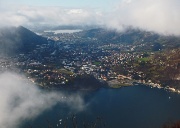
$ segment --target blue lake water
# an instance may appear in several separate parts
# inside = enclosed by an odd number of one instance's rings
[[[78,128],[82,127],[83,122],[95,122],[97,117],[102,117],[99,121],[99,127],[105,126],[107,128],[160,128],[165,123],[171,121],[175,121],[180,120],[180,95],[174,93],[168,92],[162,89],[152,88],[145,86],[133,86],[131,87],[125,87],[117,89],[107,89],[103,88],[96,91],[90,93],[80,92],[70,92],[73,93],[78,94],[82,93],[82,97],[86,105],[85,109],[82,111],[75,111],[65,105],[59,103],[55,106],[49,110],[48,110],[43,113],[38,117],[29,121],[27,121],[23,127],[26,127],[30,125],[34,128],[38,127],[39,128],[44,128],[49,126],[47,125],[51,125],[54,127],[64,127],[64,120],[70,123],[72,122],[71,118],[74,113],[76,115]],[[68,126],[72,128],[72,123]],[[58,121],[62,118],[62,122]]]

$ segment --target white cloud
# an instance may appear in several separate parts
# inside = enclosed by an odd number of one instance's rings
[[[111,14],[111,20],[107,21],[107,27],[110,23],[110,25],[115,28],[119,28],[122,25],[138,27],[152,31],[154,31],[165,34],[173,34],[180,35],[180,25],[179,27],[180,19],[180,14],[179,16],[180,8],[180,1],[178,0],[154,0],[156,1],[150,0],[123,0],[123,1],[119,3],[116,7],[116,8]]]
[[[83,14],[83,10],[81,9],[73,9],[69,10],[67,14]]]
[[[37,116],[45,110],[49,109],[53,106],[57,104],[57,102],[59,102],[65,104],[72,110],[76,112],[79,111],[84,110],[85,106],[85,105],[82,98],[78,95],[68,95],[64,94],[61,92],[46,92],[44,89],[43,91],[35,86],[35,85],[30,84],[26,84],[27,80],[23,77],[19,75],[11,73],[4,73],[0,75],[0,95],[1,93],[0,102],[0,126],[3,128],[15,128],[24,120],[31,119]],[[67,97],[66,99],[61,97]]]
[[[104,12],[101,10],[90,8],[74,8],[56,7],[52,7],[18,6],[14,6],[10,5],[6,6],[0,6],[0,11],[1,9],[0,16],[2,18],[0,22],[1,25],[15,25],[34,24],[36,25],[41,24],[64,25],[105,25],[110,28],[114,28],[118,30],[122,30],[124,26],[132,26],[157,32],[165,34],[173,34],[180,35],[180,14],[179,16],[180,8],[180,0],[119,0],[119,2],[112,8],[111,12]]]
[[[1,12],[0,13],[0,17],[4,17],[3,18],[0,22],[1,26],[4,25],[12,25],[12,24],[16,25],[39,24],[44,24],[63,25],[76,25],[83,24],[90,25],[98,22],[99,19],[93,17],[97,17],[97,16],[96,12],[92,9],[81,9],[77,8],[73,9],[69,9],[60,7],[37,7],[25,6],[19,7],[15,6],[17,7],[13,7],[9,10],[4,10]]]

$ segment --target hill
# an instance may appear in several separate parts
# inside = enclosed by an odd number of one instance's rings
[[[89,37],[90,38],[94,38],[98,40],[99,42],[104,43],[114,43],[131,44],[142,44],[142,43],[151,45],[155,45],[154,48],[154,50],[158,50],[159,48],[170,49],[180,47],[180,36],[168,35],[161,35],[157,33],[143,30],[133,28],[129,28],[121,32],[119,32],[114,30],[110,30],[100,28],[96,29],[86,30],[79,33],[79,36],[85,38]]]
[[[35,48],[36,45],[44,44],[48,43],[47,42],[46,38],[44,38],[40,36],[37,35],[31,31],[21,26],[17,27],[8,27],[0,28],[0,54],[3,55],[12,55],[22,53],[27,53],[31,51]]]

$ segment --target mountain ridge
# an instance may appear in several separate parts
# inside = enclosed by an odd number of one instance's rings
[[[154,44],[152,43],[158,43],[162,46],[164,46],[169,49],[174,48],[180,47],[180,36],[170,35],[162,35],[154,32],[142,30],[140,29],[131,28],[127,28],[127,29],[121,32],[115,31],[117,30],[109,30],[101,28],[97,28],[99,29],[93,29],[84,31],[79,33],[80,36],[85,37],[95,38],[101,42],[106,43],[115,43],[132,44],[148,43],[152,45]]]
[[[36,35],[35,33],[22,26],[18,26],[20,27],[6,27],[0,28],[0,54],[3,55],[12,55],[22,53],[27,53],[34,49],[36,45],[44,44],[48,43],[46,38]]]

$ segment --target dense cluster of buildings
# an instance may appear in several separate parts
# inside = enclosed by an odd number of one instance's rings
[[[101,43],[95,39],[88,38],[84,38],[76,37],[76,34],[61,34],[61,36],[56,35],[51,35],[47,38],[50,39],[49,44],[37,45],[33,52],[26,54],[21,54],[12,58],[7,58],[1,61],[0,66],[8,68],[12,67],[13,70],[17,69],[21,72],[25,73],[30,80],[39,84],[42,86],[58,85],[62,85],[67,83],[77,77],[75,76],[80,76],[86,74],[94,76],[97,79],[101,81],[110,81],[115,79],[121,82],[126,79],[132,79],[132,75],[135,71],[132,65],[130,67],[128,64],[138,59],[143,57],[143,52],[136,52],[135,53],[136,49],[146,47],[144,44],[134,45],[126,44],[104,43],[106,44]],[[139,76],[143,74],[136,72]],[[90,41],[92,43],[86,43]],[[117,70],[121,68],[123,70]]]

